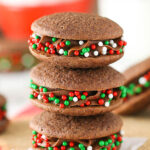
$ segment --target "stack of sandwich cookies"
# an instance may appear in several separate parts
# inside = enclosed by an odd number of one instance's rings
[[[8,120],[6,116],[6,102],[5,98],[1,95],[0,96],[0,132],[3,132],[6,128],[8,125]]]
[[[116,61],[122,57],[124,53],[124,47],[126,44],[122,36],[123,32],[122,28],[114,22],[106,18],[91,14],[73,13],[59,13],[42,17],[34,22],[31,27],[33,33],[29,40],[29,48],[32,54],[43,62],[32,69],[31,74],[31,81],[30,86],[31,90],[30,97],[31,102],[36,106],[46,110],[32,120],[30,126],[33,131],[32,143],[33,149],[58,150],[64,150],[68,149],[73,150],[86,150],[119,150],[121,145],[123,132],[121,132],[122,122],[119,116],[109,113],[122,104],[123,98],[126,97],[126,90],[123,85],[125,81],[124,76],[120,73],[107,65]]]
[[[125,86],[127,93],[127,97],[124,98],[124,102],[120,107],[113,111],[116,113],[125,115],[134,114],[143,111],[150,103],[150,66],[150,58],[147,59],[133,66],[125,71],[124,74],[126,78],[126,88]]]

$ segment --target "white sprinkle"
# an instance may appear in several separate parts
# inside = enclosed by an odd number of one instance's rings
[[[99,54],[99,53],[96,49],[94,52],[94,56],[98,56]]]
[[[124,41],[125,41],[124,37],[122,35],[121,40]]]
[[[123,136],[125,133],[125,131],[121,130],[120,132],[120,136],[121,134]]]
[[[84,54],[85,57],[89,57],[89,53],[87,52],[85,53]]]
[[[109,94],[108,97],[110,99],[114,98],[113,97],[113,94]]]
[[[92,150],[93,149],[92,146],[88,146],[87,149],[88,150]]]
[[[46,139],[46,136],[44,135],[42,135],[41,138]]]
[[[84,41],[80,40],[79,43],[79,45],[83,45],[84,43]]]
[[[117,46],[116,42],[115,44],[114,42],[112,45],[113,48],[116,48]]]
[[[105,102],[105,107],[109,107],[110,105],[110,103],[109,102]]]
[[[110,40],[110,44],[112,44],[113,46],[114,42],[113,40],[112,40]]]
[[[98,42],[98,46],[103,46],[103,42],[99,41],[101,42]]]
[[[36,36],[35,32],[34,34],[33,32],[32,37],[35,38]]]
[[[143,77],[140,77],[138,81],[140,84],[144,85],[145,84],[147,80]]]
[[[39,94],[37,98],[39,99],[37,100],[39,100],[43,99],[42,98],[41,94],[40,96]]]
[[[73,97],[73,101],[76,102],[78,101],[78,98],[77,97]]]
[[[103,47],[102,50],[102,54],[105,55],[107,54],[107,47]]]
[[[60,55],[64,54],[64,50],[62,49],[60,49],[59,52],[59,54],[62,54]]]

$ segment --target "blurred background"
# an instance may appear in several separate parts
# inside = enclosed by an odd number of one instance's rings
[[[73,11],[74,12],[97,13],[100,15],[107,17],[115,21],[123,27],[124,31],[124,37],[128,44],[125,50],[125,56],[120,60],[112,65],[114,67],[118,70],[122,72],[126,69],[133,64],[145,59],[150,56],[149,41],[150,43],[150,19],[149,15],[150,11],[150,1],[148,0],[107,0],[24,0],[0,0],[0,66],[0,94],[3,94],[7,99],[8,116],[12,117],[22,111],[30,105],[28,98],[29,92],[29,80],[30,82],[29,72],[30,68],[36,64],[37,60],[30,55],[28,51],[27,40],[30,34],[30,26],[32,21],[44,15],[51,14],[57,12]]]

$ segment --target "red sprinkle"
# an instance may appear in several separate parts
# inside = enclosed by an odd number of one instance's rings
[[[104,104],[104,100],[103,99],[99,99],[98,101],[99,105],[103,105]]]
[[[96,45],[94,44],[92,44],[91,47],[92,50],[95,50],[96,49]]]

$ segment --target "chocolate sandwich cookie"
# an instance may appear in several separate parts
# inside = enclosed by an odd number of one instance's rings
[[[17,71],[25,69],[28,69],[32,67],[36,64],[37,60],[30,54],[28,50],[28,46],[26,40],[25,42],[21,41],[22,42],[17,41],[13,41],[4,39],[0,39],[0,72],[11,71]]]
[[[122,122],[119,116],[115,115],[111,113],[106,113],[102,115],[90,116],[86,117],[68,116],[61,115],[48,112],[44,112],[39,115],[38,115],[31,121],[30,126],[33,129],[32,134],[33,134],[32,139],[33,149],[38,150],[68,150],[66,149],[73,150],[86,150],[84,149],[91,150],[119,150],[120,147],[122,142],[123,142],[122,137],[123,133],[121,130],[122,126]]]
[[[126,70],[124,74],[127,80],[126,83],[127,96],[128,97],[124,98],[124,103],[118,108],[114,111],[117,113],[125,115],[133,114],[141,111],[148,106],[149,103],[150,105],[150,57],[142,62],[132,67],[127,70]]]
[[[6,102],[5,98],[1,95],[0,96],[0,132],[3,132],[6,128],[8,125],[8,120],[6,116]]]
[[[109,19],[94,14],[74,13],[69,12],[65,13],[58,13],[51,15],[43,17],[33,22],[31,29],[33,32],[28,42],[29,44],[29,48],[32,54],[39,59],[43,61],[48,61],[52,63],[70,68],[94,68],[107,65],[112,63],[116,61],[122,57],[124,53],[124,47],[127,43],[124,40],[122,36],[123,32],[122,28],[116,23]]]
[[[123,85],[124,83],[124,76],[112,68],[108,66],[92,69],[71,69],[58,66],[54,66],[49,63],[45,62],[38,65],[32,69],[31,74],[31,82],[30,86],[31,90],[30,98],[33,104],[48,111],[64,114],[72,115],[77,116],[82,116],[93,115],[110,111],[114,109],[119,106],[122,102],[122,98],[126,96]]]

